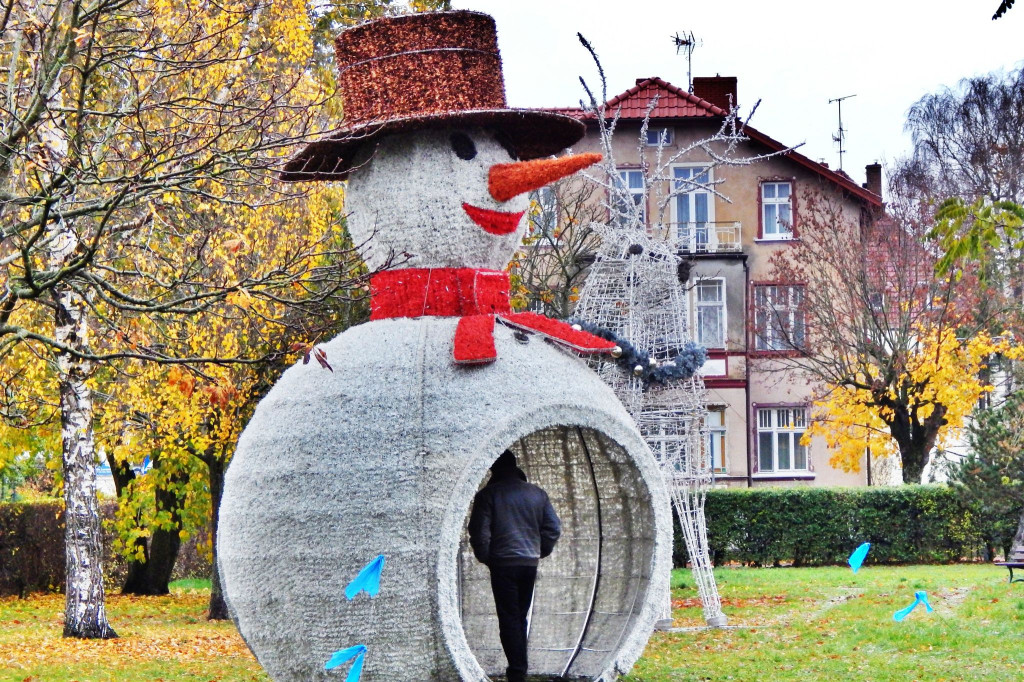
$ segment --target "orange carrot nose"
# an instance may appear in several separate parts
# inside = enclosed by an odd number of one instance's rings
[[[504,202],[526,192],[540,188],[598,162],[602,159],[602,155],[597,153],[586,153],[553,159],[538,159],[529,161],[495,165],[490,168],[488,187],[490,193],[495,200]]]

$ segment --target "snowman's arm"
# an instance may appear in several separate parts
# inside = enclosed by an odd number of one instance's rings
[[[471,545],[475,556],[481,563],[487,564],[489,559],[489,550],[491,538],[491,524],[493,508],[493,501],[491,496],[478,494],[474,500],[473,506],[468,527]]]

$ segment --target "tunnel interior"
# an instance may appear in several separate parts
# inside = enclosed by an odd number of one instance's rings
[[[626,449],[599,431],[583,427],[556,425],[537,431],[509,446],[529,480],[545,489],[562,523],[562,535],[552,555],[540,562],[528,630],[529,675],[585,680],[593,679],[606,669],[639,616],[650,585],[655,541],[655,522],[650,493]],[[459,552],[459,607],[467,642],[480,665],[491,678],[503,677],[506,665],[498,634],[498,625],[487,568],[475,560],[469,543],[466,514]]]

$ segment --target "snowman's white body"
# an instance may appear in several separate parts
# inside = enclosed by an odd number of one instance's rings
[[[472,500],[497,455],[511,447],[529,477],[547,490],[563,522],[564,533],[553,555],[540,563],[530,635],[530,671],[608,680],[629,669],[644,648],[667,590],[671,556],[671,517],[659,470],[644,441],[614,393],[578,359],[538,337],[519,337],[500,323],[495,329],[496,361],[480,366],[456,366],[451,357],[457,317],[383,319],[354,327],[324,345],[333,373],[313,364],[292,366],[262,401],[241,438],[226,478],[218,538],[219,563],[231,611],[248,645],[275,681],[342,680],[346,670],[324,671],[332,652],[358,644],[367,645],[364,681],[485,680],[504,669],[486,571],[465,549],[465,528]],[[345,585],[378,553],[387,557],[379,595],[345,600]],[[453,267],[457,263],[437,263],[400,236],[383,250],[408,253],[418,267]],[[460,255],[457,266],[493,267],[508,246],[472,256]],[[384,224],[379,214],[362,226]],[[498,151],[478,142],[485,152],[498,157]]]

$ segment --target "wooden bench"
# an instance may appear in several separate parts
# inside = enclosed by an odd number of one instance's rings
[[[1024,578],[1020,578],[1014,579],[1013,574],[1013,568],[1024,569],[1024,545],[1018,545],[1013,547],[1006,561],[1002,562],[995,562],[995,565],[1004,566],[1008,568],[1009,572],[1009,582],[1024,582]]]

